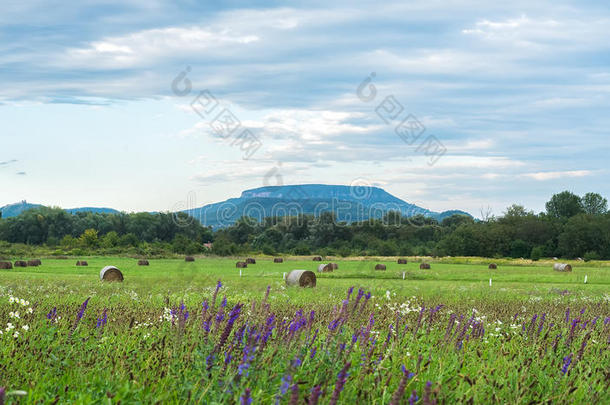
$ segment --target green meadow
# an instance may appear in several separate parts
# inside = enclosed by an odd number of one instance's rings
[[[554,272],[551,261],[495,260],[479,258],[408,258],[408,265],[398,265],[395,258],[328,258],[322,263],[337,262],[340,268],[331,273],[317,273],[316,288],[287,287],[282,276],[295,268],[315,271],[319,263],[308,257],[286,257],[283,263],[273,263],[272,257],[259,257],[240,272],[234,265],[240,259],[197,257],[195,262],[185,262],[183,258],[150,260],[150,266],[137,266],[137,259],[120,257],[85,257],[88,267],[75,267],[76,259],[42,259],[42,266],[0,270],[0,387],[4,387],[7,403],[143,403],[390,403],[513,402],[591,403],[609,401],[610,327],[610,264],[603,262],[573,262],[573,272]],[[99,270],[108,264],[118,267],[124,275],[124,283],[100,282]],[[431,264],[431,270],[419,270],[422,259]],[[376,263],[386,264],[386,271],[373,270]],[[496,270],[487,269],[491,261],[499,264]]]

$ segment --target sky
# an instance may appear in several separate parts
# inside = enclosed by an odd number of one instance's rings
[[[538,213],[553,194],[567,189],[581,195],[592,190],[609,198],[610,68],[610,10],[604,1],[528,1],[496,2],[469,0],[380,1],[251,1],[203,2],[192,0],[98,0],[75,2],[49,0],[3,1],[0,21],[0,206],[21,201],[64,207],[101,206],[127,211],[163,211],[195,207],[237,196],[244,190],[269,185],[310,183],[378,186],[409,202],[436,211],[462,209],[478,217],[483,213],[499,215],[514,202]]]

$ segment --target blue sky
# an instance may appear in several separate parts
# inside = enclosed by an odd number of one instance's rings
[[[243,190],[265,185],[309,183],[377,185],[405,200],[433,210],[462,209],[478,216],[483,208],[497,215],[514,202],[539,212],[552,194],[567,189],[582,194],[591,190],[610,197],[608,166],[610,115],[610,11],[604,1],[513,1],[508,5],[485,1],[358,2],[354,1],[312,2],[229,1],[222,6],[195,1],[78,1],[7,1],[0,15],[0,206],[21,200],[65,207],[107,206],[127,211],[176,209],[188,203],[198,206],[236,196]],[[224,139],[209,124],[215,118],[196,115],[190,103],[205,89],[219,102],[215,114],[225,108],[242,123],[240,129]],[[394,131],[397,123],[410,114],[426,128],[422,136],[409,146]],[[260,148],[246,160],[235,135],[248,128],[260,142]],[[396,120],[387,123],[376,114],[376,107],[390,96],[402,106]],[[374,71],[375,99],[366,103],[357,96],[357,87]],[[188,67],[191,92],[180,96],[172,91],[172,81]],[[419,147],[424,139],[437,139],[445,153],[434,160]]]

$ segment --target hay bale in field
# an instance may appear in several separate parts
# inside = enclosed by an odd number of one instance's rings
[[[577,257],[576,260],[579,261],[584,261],[584,259],[580,257]]]
[[[322,261],[322,258],[320,256],[316,256],[311,260],[316,261]]]
[[[407,259],[398,259],[397,262],[397,264],[407,264]]]
[[[122,272],[116,267],[114,266],[105,266],[100,272],[100,279],[103,281],[117,281],[122,282],[124,279]]]
[[[339,268],[337,263],[328,263],[331,265],[332,269],[333,270],[337,270]]]
[[[77,261],[76,264],[76,266],[88,266],[88,262],[86,261]]]
[[[145,259],[142,259],[138,260],[138,266],[149,266],[149,261]]]
[[[185,262],[194,262],[195,260],[195,258],[191,256],[186,256],[185,258]]]
[[[431,269],[431,267],[429,263],[421,263],[419,267],[421,269]]]
[[[554,260],[558,260],[558,258],[556,257],[551,258]]]
[[[292,270],[286,277],[286,284],[289,286],[312,287],[316,287],[316,276],[314,272],[306,270]]]
[[[26,261],[15,261],[14,266],[15,267],[27,267],[28,265]]]
[[[10,262],[0,262],[0,269],[12,269],[13,267],[12,263]]]
[[[379,270],[384,271],[386,270],[386,265],[382,264],[378,264],[375,266],[375,270]]]
[[[34,260],[28,260],[27,263],[28,266],[31,267],[38,267],[38,261]]]
[[[256,260],[253,258],[247,258],[245,262],[248,264],[256,264]]]
[[[41,266],[42,264],[41,260],[39,259],[33,259],[32,262],[35,263],[36,266]]]
[[[283,263],[283,258],[274,258],[273,262],[276,263]]]
[[[333,268],[332,264],[328,263],[330,264],[320,264],[317,269],[318,272],[332,272],[333,270]]]
[[[490,269],[497,269],[497,264],[493,263],[490,263],[488,267]]]
[[[238,261],[236,264],[236,268],[247,268],[247,264],[246,262],[242,262]]]
[[[553,267],[555,271],[566,272],[570,272],[572,271],[572,267],[570,264],[560,263],[555,263]]]

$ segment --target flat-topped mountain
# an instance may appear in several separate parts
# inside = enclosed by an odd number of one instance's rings
[[[201,221],[205,225],[215,228],[229,226],[241,217],[246,216],[252,217],[260,220],[267,217],[305,214],[317,216],[324,212],[332,212],[338,222],[353,222],[371,219],[383,218],[388,212],[395,211],[406,217],[421,215],[439,220],[455,214],[471,215],[463,211],[455,210],[438,213],[409,203],[390,194],[381,188],[368,186],[355,186],[308,184],[302,185],[268,186],[243,191],[239,198],[232,198],[225,201],[207,205],[200,208],[185,210],[185,212]]]

